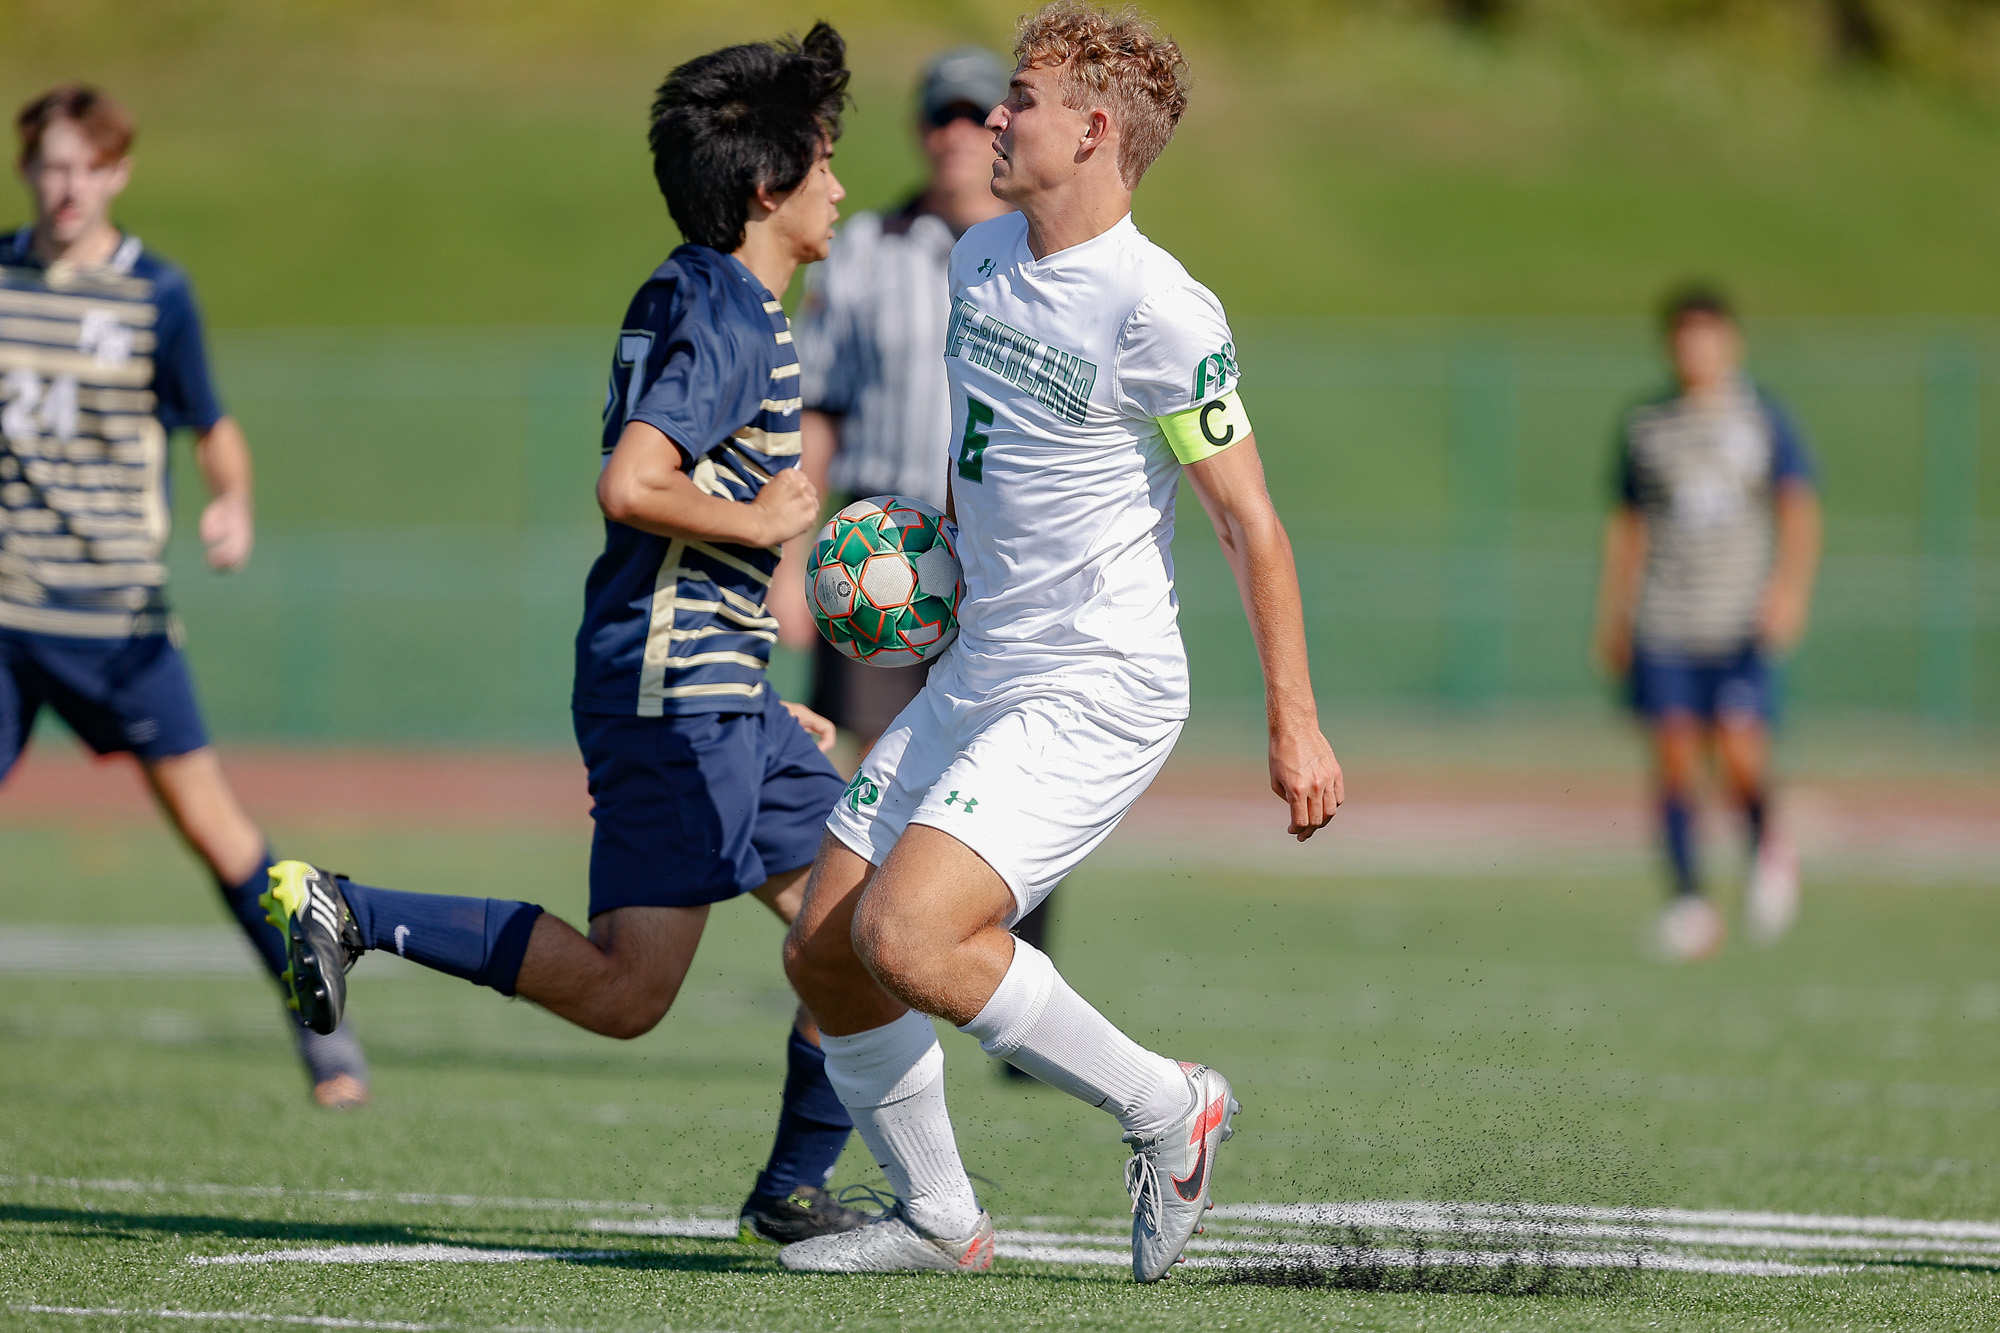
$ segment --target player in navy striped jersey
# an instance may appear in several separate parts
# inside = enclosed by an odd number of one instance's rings
[[[231,912],[274,977],[286,968],[285,945],[258,905],[270,860],[264,837],[235,796],[208,741],[180,646],[180,629],[165,599],[168,439],[182,429],[195,435],[194,458],[212,496],[199,522],[210,565],[221,571],[242,567],[252,547],[251,468],[247,443],[212,388],[198,310],[186,275],[111,222],[110,209],[129,178],[133,123],[122,106],[95,89],[66,84],[29,101],[17,115],[20,172],[36,204],[35,222],[0,237],[0,779],[21,755],[45,704],[98,754],[131,753],[176,830],[209,868]],[[368,1073],[360,1047],[346,1030],[326,1035],[301,1032],[298,1043],[317,1102],[337,1109],[366,1102]]]
[[[831,723],[777,697],[764,672],[778,624],[764,606],[782,544],[818,523],[819,496],[799,468],[799,366],[780,299],[799,265],[825,257],[842,192],[830,165],[848,78],[841,38],[822,23],[803,40],[729,47],[676,68],[658,91],[651,132],[656,178],[685,240],[637,291],[618,333],[604,409],[599,503],[605,517],[606,544],[587,581],[571,708],[594,799],[588,936],[528,903],[372,889],[292,861],[275,868],[267,901],[288,929],[300,1020],[319,1030],[339,1021],[347,969],[363,950],[382,948],[509,995],[520,994],[595,1032],[628,1039],[650,1031],[668,1011],[689,968],[713,904],[750,894],[788,923],[797,912],[824,821],[845,785],[822,751],[833,742]],[[813,1021],[802,1007],[788,1042],[785,1100],[773,1154],[742,1212],[743,1237],[788,1241],[854,1227],[864,1219],[824,1193],[852,1124],[827,1081]]]
[[[1723,943],[1724,921],[1700,891],[1692,826],[1693,791],[1704,747],[1712,745],[1730,796],[1743,812],[1755,860],[1743,911],[1751,940],[1769,944],[1790,928],[1800,891],[1794,852],[1769,812],[1769,734],[1775,691],[1770,662],[1795,646],[1805,627],[1819,553],[1820,513],[1806,444],[1779,406],[1742,372],[1740,334],[1727,302],[1716,292],[1693,288],[1670,300],[1665,321],[1677,390],[1628,413],[1619,441],[1618,502],[1607,529],[1595,644],[1601,663],[1628,679],[1633,707],[1648,727],[1655,755],[1662,829],[1675,891],[1657,927],[1659,952],[1678,961],[1706,957]]]

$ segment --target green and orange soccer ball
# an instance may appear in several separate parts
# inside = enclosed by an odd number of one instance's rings
[[[958,610],[965,593],[954,524],[933,506],[911,497],[891,495],[857,501],[842,509],[819,530],[806,571],[808,601],[821,634],[840,651],[857,661],[880,666],[913,665],[939,656],[958,635]]]

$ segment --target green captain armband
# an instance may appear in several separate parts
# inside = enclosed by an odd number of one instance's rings
[[[1251,434],[1251,426],[1237,394],[1233,391],[1191,409],[1156,419],[1178,461],[1185,466],[1213,457]]]

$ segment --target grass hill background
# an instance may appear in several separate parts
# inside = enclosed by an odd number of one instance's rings
[[[1198,86],[1181,135],[1141,190],[1139,219],[1243,314],[1625,314],[1650,304],[1663,282],[1695,270],[1729,279],[1762,314],[2000,311],[2000,267],[1990,259],[2000,208],[2000,99],[1984,81],[1988,5],[1911,0],[1882,8],[1901,58],[1842,56],[1834,18],[1859,0],[1671,0],[1595,5],[1468,0],[1434,6],[1262,0],[1224,6],[1175,2],[1154,7],[1190,53]],[[823,13],[850,38],[857,104],[839,158],[856,207],[892,202],[918,175],[906,134],[911,73],[932,49],[966,38],[1006,47],[1017,3],[612,3],[175,0],[0,0],[0,100],[11,106],[57,77],[99,79],[129,100],[141,119],[140,170],[123,212],[134,227],[197,273],[218,326],[601,324],[671,239],[644,157],[643,122],[650,89],[672,63],[717,44],[797,30]],[[1483,25],[1447,16],[1494,12]]]

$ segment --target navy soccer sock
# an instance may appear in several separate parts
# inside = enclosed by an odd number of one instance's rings
[[[830,1177],[852,1130],[852,1120],[826,1077],[824,1053],[793,1028],[787,1046],[787,1072],[781,1116],[769,1160],[755,1183],[753,1197],[764,1200],[782,1200],[802,1184],[823,1188]]]
[[[281,932],[269,923],[265,909],[257,900],[268,888],[268,869],[273,862],[267,848],[257,869],[240,883],[231,884],[217,877],[217,884],[224,901],[257,952],[269,973],[275,978],[281,976],[288,966],[286,942]]]
[[[1661,810],[1665,843],[1674,878],[1675,892],[1680,895],[1693,895],[1699,892],[1695,869],[1691,809],[1684,797],[1670,795],[1663,798]]]
[[[1766,798],[1762,792],[1756,792],[1745,797],[1743,803],[1744,812],[1749,834],[1751,847],[1753,853],[1760,848],[1765,835],[1766,823]]]
[[[342,881],[341,888],[368,948],[388,950],[435,969],[512,996],[534,924],[544,909],[536,905],[504,900],[399,892]]]

